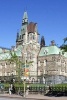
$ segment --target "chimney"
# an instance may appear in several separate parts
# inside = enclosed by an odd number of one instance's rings
[[[55,41],[53,39],[51,42],[51,46],[54,46],[55,45]]]

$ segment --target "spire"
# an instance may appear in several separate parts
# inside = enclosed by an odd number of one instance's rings
[[[43,35],[41,38],[40,48],[45,47],[45,40]]]
[[[28,16],[26,11],[25,10],[23,17],[22,25],[23,24],[29,23],[28,22]]]

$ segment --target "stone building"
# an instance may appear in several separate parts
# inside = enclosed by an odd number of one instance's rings
[[[21,71],[20,69],[21,73],[20,73],[21,75],[22,80],[24,78],[28,79],[32,81],[36,81],[48,84],[54,84],[61,83],[65,81],[66,81],[67,75],[67,52],[64,53],[61,49],[57,47],[54,41],[51,41],[51,45],[50,46],[46,46],[45,44],[45,40],[43,36],[41,39],[41,43],[39,43],[39,35],[37,27],[37,23],[31,22],[28,21],[28,16],[26,11],[25,10],[23,17],[21,27],[19,32],[17,32],[16,42],[16,46],[12,46],[11,49],[0,47],[0,80],[6,80],[8,79],[9,81],[10,77],[18,78],[17,77],[17,71],[18,65],[15,65],[17,64],[10,61],[10,62],[7,60],[11,58],[10,52],[15,53],[20,61],[21,61],[25,64],[21,64]],[[26,72],[22,74],[22,71]]]
[[[37,56],[40,49],[39,39],[39,35],[37,27],[37,23],[32,22],[28,22],[28,19],[27,12],[24,12],[23,19],[22,18],[22,23],[20,31],[17,33],[16,42],[16,46],[12,46],[12,47],[11,49],[1,48],[0,49],[1,49],[0,52],[1,50],[0,55],[0,70],[1,68],[0,72],[0,76],[3,76],[5,79],[5,76],[9,76],[13,75],[13,76],[17,75],[16,68],[16,64],[11,62],[7,62],[6,58],[7,59],[10,59],[10,52],[11,50],[13,54],[15,52],[19,59],[23,61],[21,62],[24,62],[24,65],[21,65],[22,68],[25,67],[25,70],[29,72],[26,72],[30,74],[28,75],[24,75],[20,77],[23,77],[30,78],[31,81],[33,81],[37,80]],[[29,62],[33,62],[29,64],[28,64]]]
[[[55,45],[54,41],[51,41],[51,45],[49,46],[42,47],[39,53],[38,58],[38,79],[39,79],[45,83],[46,84],[54,84],[63,83],[67,81],[67,52],[64,52],[59,48]]]

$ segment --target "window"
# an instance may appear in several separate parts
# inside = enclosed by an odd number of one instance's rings
[[[21,36],[20,34],[20,38],[21,40]]]
[[[28,43],[29,41],[29,33],[28,35]]]
[[[67,74],[67,63],[65,61],[65,71]]]
[[[2,72],[0,72],[0,76],[2,76]]]
[[[5,68],[7,68],[6,62],[5,64]]]
[[[23,40],[23,36],[22,34],[22,38]]]
[[[46,66],[46,64],[47,60],[44,60],[44,66]]]
[[[40,75],[40,70],[38,70],[38,75]]]
[[[16,71],[14,71],[14,75],[16,75]]]
[[[2,69],[2,65],[0,65],[0,69]]]
[[[30,33],[30,40],[32,40],[32,33]]]
[[[38,61],[38,66],[40,66],[40,61]]]
[[[14,62],[14,67],[16,67],[16,64]]]
[[[47,54],[48,52],[48,50],[44,50],[44,54]]]
[[[33,33],[33,41],[35,39],[35,35]]]
[[[7,73],[5,71],[5,76],[7,76]]]
[[[52,58],[52,61],[56,61],[56,57],[54,55]]]

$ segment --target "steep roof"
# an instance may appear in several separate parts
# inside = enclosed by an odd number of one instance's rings
[[[28,19],[28,16],[26,11],[25,10],[23,17],[23,19]]]
[[[67,57],[67,52],[64,53],[64,55],[63,54],[61,49],[56,46],[49,46],[47,47],[42,47],[39,53],[39,56],[44,56],[54,54],[60,54],[64,56]]]
[[[5,51],[7,52],[0,52],[0,60],[3,60],[10,59],[11,55],[10,57],[10,50]],[[21,45],[17,47],[15,51],[16,55],[18,56],[22,56],[22,46]],[[14,51],[11,52],[14,53]],[[1,49],[1,48],[0,47],[0,49]]]
[[[11,50],[11,49],[3,47],[0,47],[0,53],[3,53]]]
[[[30,22],[27,27],[28,33],[34,33],[35,31],[36,23]]]

